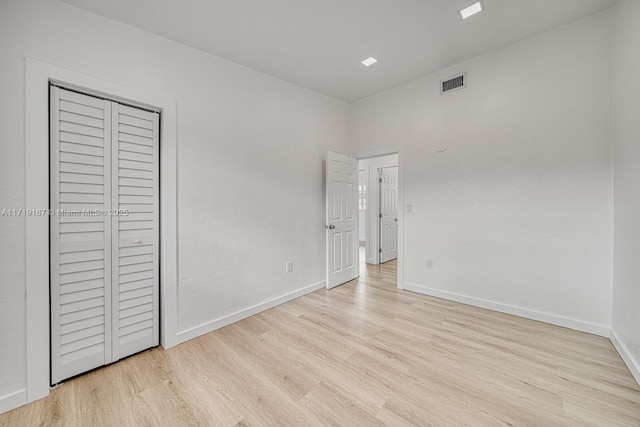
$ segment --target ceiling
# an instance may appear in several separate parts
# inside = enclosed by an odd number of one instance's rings
[[[474,0],[115,0],[62,0],[68,3],[114,20],[120,21],[276,77],[344,101],[352,102],[492,50],[501,47],[611,6],[615,0],[484,0],[485,11],[463,22],[456,11],[471,4]],[[364,67],[359,61],[373,55],[380,61],[369,68]]]

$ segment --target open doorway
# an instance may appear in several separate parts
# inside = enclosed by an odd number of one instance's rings
[[[400,194],[399,187],[399,158],[398,153],[358,158],[359,185],[358,189],[359,227],[360,275],[366,275],[368,269],[376,266],[390,271],[397,272],[399,239]]]
[[[403,209],[402,148],[398,147],[394,149],[349,155],[333,152],[327,152],[326,171],[326,254],[327,290],[356,279],[360,275],[368,275],[370,268],[383,268],[393,267],[393,271],[387,272],[385,282],[403,290]]]

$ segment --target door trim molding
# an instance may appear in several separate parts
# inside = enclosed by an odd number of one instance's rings
[[[397,288],[403,290],[404,288],[404,216],[405,212],[404,203],[404,150],[402,146],[391,146],[391,147],[361,152],[351,153],[349,155],[359,160],[370,158],[396,154],[398,155],[398,244],[397,279]]]
[[[27,57],[25,67],[25,209],[48,209],[49,196],[49,85],[51,81],[92,94],[161,111],[160,174],[160,294],[161,298],[160,315],[161,344],[165,349],[178,344],[177,327],[177,279],[178,275],[177,248],[177,221],[176,102],[158,95],[147,93],[120,83],[110,82],[75,71]],[[48,216],[26,216],[26,399],[28,403],[47,396],[49,392],[50,367],[49,360],[49,223]]]

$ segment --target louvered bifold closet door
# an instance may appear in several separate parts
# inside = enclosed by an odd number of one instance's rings
[[[51,141],[50,164],[50,206],[52,213],[50,218],[51,334],[52,384],[110,362],[112,357],[111,340],[112,309],[110,304],[111,280],[111,218],[102,212],[111,205],[110,181],[111,171],[111,102],[51,86],[50,91],[50,123]]]
[[[56,87],[51,85],[50,128],[51,137],[50,168],[50,207],[53,214],[50,219],[51,319],[51,348],[52,384],[157,345],[159,338],[159,114]]]
[[[112,292],[113,308],[113,357],[118,359],[157,345],[159,338],[159,291],[159,151],[159,114],[116,103],[112,106],[113,122],[112,133],[113,137],[112,156],[114,166],[112,180],[112,208],[118,213],[128,211],[128,215],[117,215],[112,218],[112,232],[114,243],[112,251],[113,263],[113,287]]]

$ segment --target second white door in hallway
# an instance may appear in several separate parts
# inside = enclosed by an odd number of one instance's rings
[[[380,257],[380,264],[391,260],[397,258],[398,254],[397,248],[398,236],[398,214],[397,210],[398,190],[398,167],[380,168],[380,211],[379,215]]]

